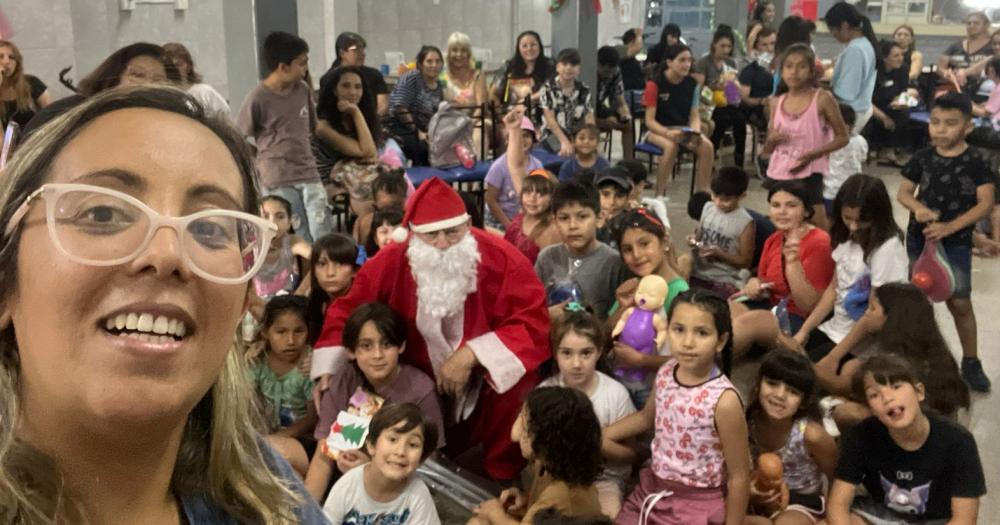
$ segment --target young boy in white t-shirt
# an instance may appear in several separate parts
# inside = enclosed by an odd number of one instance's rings
[[[424,482],[415,477],[416,469],[437,448],[437,428],[432,422],[424,420],[419,407],[411,402],[383,406],[373,417],[369,425],[366,441],[366,449],[372,460],[345,473],[332,488],[322,510],[331,523],[395,523],[440,525],[440,520],[430,493]]]

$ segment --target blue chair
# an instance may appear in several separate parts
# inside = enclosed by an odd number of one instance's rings
[[[452,183],[457,176],[451,172],[437,168],[426,166],[413,166],[405,169],[406,173],[415,187],[420,185],[423,182],[433,177],[437,177],[448,183]]]
[[[685,158],[690,156],[692,164],[690,192],[693,196],[697,171],[697,158],[693,152],[684,148],[680,148],[673,167],[672,175],[672,179],[676,179],[680,171],[680,167]],[[654,166],[654,160],[663,155],[663,150],[659,147],[651,143],[645,142],[641,142],[635,145],[635,150],[636,154],[642,153],[648,156],[648,171],[652,174]]]

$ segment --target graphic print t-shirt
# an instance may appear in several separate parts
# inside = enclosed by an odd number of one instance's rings
[[[400,495],[390,502],[379,502],[369,497],[364,487],[364,473],[367,468],[375,468],[370,463],[353,468],[343,475],[332,488],[323,508],[323,512],[333,525],[441,525],[429,490],[424,483],[414,475],[407,486]]]
[[[924,445],[914,451],[907,451],[899,447],[890,436],[886,427],[874,417],[870,417],[852,429],[844,436],[835,478],[851,483],[864,485],[874,501],[896,513],[900,518],[926,520],[951,518],[951,497],[976,498],[986,493],[985,480],[975,440],[968,431],[954,422],[929,413],[930,433]]]

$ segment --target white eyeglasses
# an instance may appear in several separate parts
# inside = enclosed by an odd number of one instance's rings
[[[221,209],[206,210],[182,217],[164,216],[133,196],[103,187],[81,184],[44,184],[30,195],[13,215],[4,232],[4,237],[10,237],[38,197],[46,203],[46,221],[51,240],[60,252],[74,262],[95,266],[114,266],[130,262],[146,249],[157,231],[165,227],[173,229],[179,237],[181,257],[194,273],[207,280],[221,284],[242,284],[252,278],[264,262],[270,243],[278,229],[269,221],[248,213]]]

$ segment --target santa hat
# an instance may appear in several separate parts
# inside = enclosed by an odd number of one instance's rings
[[[423,182],[409,200],[407,206],[402,225],[393,232],[393,240],[400,243],[406,240],[407,229],[417,233],[428,233],[454,227],[465,223],[470,219],[464,202],[457,192],[450,186],[439,178],[435,177]]]

